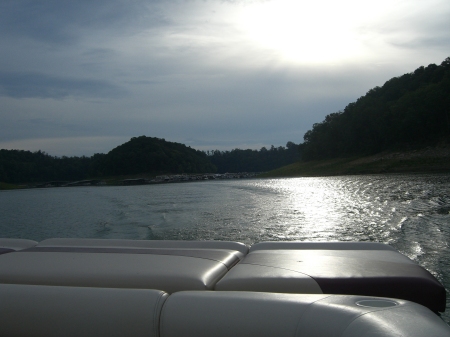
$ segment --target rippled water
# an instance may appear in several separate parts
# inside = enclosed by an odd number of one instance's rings
[[[40,189],[0,192],[0,236],[32,239],[38,241],[52,237],[120,238],[139,239],[222,240],[238,241],[250,244],[262,241],[285,240],[320,241],[370,241],[387,243],[428,269],[449,289],[450,285],[450,253],[448,248],[450,235],[450,175],[377,175],[337,177],[218,181],[155,185],[114,187],[87,187]],[[450,322],[450,313],[446,312],[444,319]]]

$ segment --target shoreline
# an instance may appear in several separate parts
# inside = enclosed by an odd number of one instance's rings
[[[417,150],[401,151],[386,151],[374,155],[343,158],[338,158],[294,163],[262,174],[253,173],[230,173],[228,178],[247,178],[251,177],[262,178],[314,177],[327,176],[350,175],[378,174],[415,173],[427,174],[440,173],[450,173],[450,145],[437,147],[429,147]],[[96,180],[103,186],[122,185],[157,184],[166,183],[192,181],[194,176],[198,180],[203,180],[205,175],[210,176],[216,175],[221,176],[225,176],[228,174],[206,174],[177,175],[166,174],[167,180],[163,179],[158,181],[152,180],[147,174],[116,177],[108,177]],[[7,190],[52,187],[60,187],[58,186],[35,186],[39,184],[20,185],[0,182],[0,190]],[[72,183],[72,184],[84,182],[83,181]]]
[[[316,160],[304,162],[298,162],[266,173],[260,176],[265,178],[286,177],[311,177],[326,176],[349,175],[372,174],[409,173],[450,173],[450,147],[429,147],[420,150],[400,151],[386,151],[374,155],[361,157],[338,158],[322,160]]]
[[[41,183],[36,183],[22,184],[20,185],[0,182],[0,190],[34,189],[68,187],[91,186],[99,187],[106,186],[122,186],[145,185],[165,184],[176,183],[184,183],[198,181],[220,180],[239,179],[248,179],[253,178],[261,174],[260,172],[239,172],[237,173],[226,173],[222,174],[212,173],[186,174],[168,174],[156,176],[149,176],[148,174],[134,175],[118,177],[107,177],[100,179],[91,179],[76,181],[52,181]]]

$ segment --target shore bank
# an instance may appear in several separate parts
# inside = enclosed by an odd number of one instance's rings
[[[347,175],[368,174],[399,173],[446,173],[450,172],[450,147],[446,146],[442,147],[433,147],[417,150],[393,152],[383,152],[375,155],[363,157],[339,158],[295,163],[269,172],[262,175],[259,177],[298,177],[321,176]]]
[[[22,189],[37,188],[75,187],[84,186],[114,186],[137,185],[176,183],[211,180],[230,179],[244,179],[253,178],[261,174],[260,172],[240,172],[236,173],[229,173],[219,174],[215,173],[187,174],[168,174],[156,176],[146,174],[115,177],[106,177],[102,179],[93,179],[68,182],[70,181],[52,181],[40,183],[32,183],[24,185],[17,185],[0,182],[0,190]]]

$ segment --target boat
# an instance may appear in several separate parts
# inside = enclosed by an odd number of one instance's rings
[[[159,336],[163,337],[190,336],[343,336],[450,336],[450,328],[438,315],[446,310],[446,290],[431,273],[388,245],[368,242],[261,242],[249,247],[241,243],[222,241],[183,241],[53,238],[39,242],[21,239],[0,239],[0,336]]]

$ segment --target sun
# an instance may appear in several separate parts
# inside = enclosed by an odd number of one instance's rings
[[[238,17],[238,24],[244,35],[253,43],[262,48],[270,50],[283,59],[293,62],[317,63],[338,61],[349,57],[353,57],[360,52],[358,39],[354,31],[355,23],[354,12],[360,9],[359,4],[355,2],[354,6],[350,6],[349,1],[326,1],[279,0],[255,2],[243,8]]]

